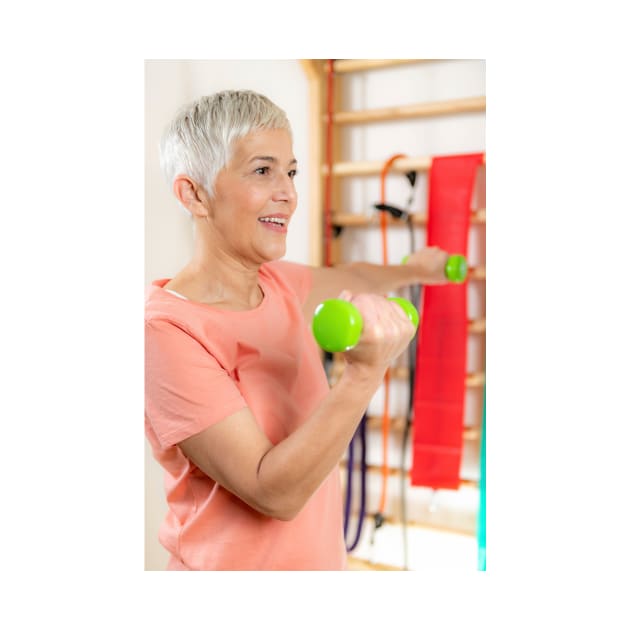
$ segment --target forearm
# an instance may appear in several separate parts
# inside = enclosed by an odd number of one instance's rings
[[[445,267],[448,256],[447,252],[436,247],[426,247],[409,255],[406,264],[382,265],[363,262],[355,262],[328,267],[312,268],[312,287],[304,306],[305,317],[311,317],[316,306],[325,300],[337,297],[342,290],[347,290],[354,294],[367,293],[385,295],[398,289],[414,284],[433,285],[446,283]]]
[[[258,474],[260,488],[269,503],[283,506],[281,511],[286,519],[296,515],[341,459],[374,393],[382,381],[383,371],[361,371],[348,364],[343,375],[314,413],[300,428],[267,452],[260,462]]]
[[[422,267],[415,265],[381,265],[362,262],[355,262],[343,266],[343,272],[347,275],[349,284],[348,289],[354,292],[367,292],[381,294],[387,294],[402,287],[414,284],[422,284],[424,280],[428,278],[428,273],[423,273]]]

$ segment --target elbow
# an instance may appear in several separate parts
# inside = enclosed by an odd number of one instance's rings
[[[294,520],[298,514],[300,510],[280,510],[274,511],[269,513],[268,515],[277,520],[288,522]]]
[[[287,499],[287,497],[279,497],[275,499],[268,499],[259,503],[256,507],[259,512],[271,518],[287,522],[295,519],[304,505]]]
[[[283,521],[290,521],[296,518],[304,506],[306,501],[301,496],[297,496],[288,489],[273,489],[259,487],[259,491],[257,494],[255,508],[261,513],[271,518]]]
[[[257,484],[254,507],[262,514],[271,518],[283,521],[290,521],[296,518],[308,499],[295,484],[288,483],[285,474],[280,478],[276,475],[264,474],[263,462],[265,458],[264,454],[260,461],[256,472]]]

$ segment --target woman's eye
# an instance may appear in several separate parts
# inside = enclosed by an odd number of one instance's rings
[[[263,175],[267,174],[269,172],[269,168],[268,166],[265,166],[255,169],[256,174],[257,173]]]
[[[297,170],[293,169],[295,170],[290,170],[288,174],[291,179],[293,179],[297,174]]]

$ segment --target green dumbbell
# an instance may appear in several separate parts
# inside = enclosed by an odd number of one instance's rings
[[[315,338],[320,347],[329,352],[344,352],[356,346],[359,341],[363,327],[363,320],[360,312],[353,304],[347,301],[338,299],[330,299],[325,301],[316,308],[312,322],[312,330]],[[397,297],[387,298],[400,305],[416,328],[419,320],[418,312],[412,303],[403,298]]]
[[[445,275],[452,283],[461,283],[465,281],[467,275],[468,269],[466,258],[462,255],[458,254],[452,254],[447,260],[445,268]]]
[[[447,260],[445,267],[445,275],[450,282],[457,283],[462,283],[466,278],[468,270],[466,258],[462,255],[458,254],[452,254]],[[409,256],[405,256],[402,261],[402,264],[406,264]]]

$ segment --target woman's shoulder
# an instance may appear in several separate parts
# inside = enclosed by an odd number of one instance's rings
[[[200,303],[196,303],[183,297],[179,297],[163,288],[167,281],[157,281],[147,287],[146,294],[144,323],[145,345],[147,349],[172,345],[190,350],[188,357],[197,352],[209,353],[222,365],[229,365],[233,363],[233,357],[240,328],[234,325],[234,313],[212,308]]]
[[[170,295],[163,287],[171,280],[168,278],[163,278],[161,279],[153,280],[149,285],[145,287],[145,316],[152,316],[169,302],[164,300]]]
[[[187,324],[191,318],[193,311],[189,305],[189,301],[185,298],[165,289],[164,286],[168,283],[170,279],[167,278],[163,279],[154,280],[145,290],[144,317],[145,321],[145,325],[169,323],[177,327],[185,329],[189,328]]]

